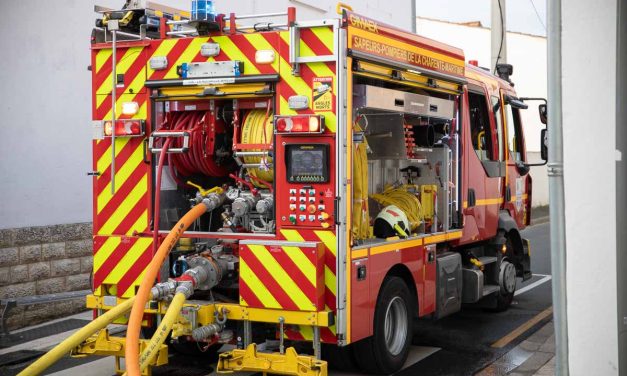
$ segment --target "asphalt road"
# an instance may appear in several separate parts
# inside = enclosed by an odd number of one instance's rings
[[[415,334],[409,358],[405,368],[397,374],[401,376],[418,375],[424,376],[435,375],[472,375],[487,366],[533,333],[550,319],[550,314],[519,335],[513,336],[512,332],[536,317],[551,306],[550,260],[549,245],[549,229],[548,222],[530,227],[523,232],[524,237],[531,241],[533,279],[524,283],[518,283],[517,292],[511,308],[505,312],[497,313],[487,312],[479,308],[465,307],[458,313],[438,321],[421,320]],[[47,345],[51,346],[72,332],[65,332],[9,348],[0,348],[0,376],[15,375],[29,363],[28,359],[36,358],[44,352],[34,350],[43,350]],[[65,357],[44,374],[57,376],[64,375],[79,375],[108,376],[114,373],[112,358],[96,358],[92,357],[79,359]],[[170,364],[154,369],[153,375],[214,375],[213,369],[214,365],[206,359],[176,355],[170,358]],[[354,376],[330,370],[331,375]],[[88,320],[89,314],[79,319]],[[498,341],[501,345],[497,347],[493,346]],[[8,357],[15,358],[13,364]]]

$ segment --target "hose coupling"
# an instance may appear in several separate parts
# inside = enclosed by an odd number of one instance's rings
[[[162,300],[166,298],[174,293],[177,287],[177,282],[171,279],[166,282],[158,283],[152,287],[151,292],[153,300]]]
[[[201,341],[214,336],[219,333],[224,329],[224,325],[219,323],[213,323],[208,325],[197,328],[192,331],[192,338],[196,341]]]
[[[185,295],[186,298],[188,298],[192,295],[194,291],[194,287],[192,281],[188,280],[183,280],[185,281],[179,281],[176,288],[175,293],[177,294],[181,293]]]

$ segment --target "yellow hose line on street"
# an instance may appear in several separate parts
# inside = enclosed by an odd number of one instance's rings
[[[185,295],[181,293],[177,293],[171,302],[166,313],[163,318],[159,326],[150,341],[148,345],[140,356],[140,370],[143,371],[157,355],[162,344],[166,341],[167,337],[176,321],[179,314],[182,309],[186,299]]]
[[[273,116],[272,112],[268,113],[264,110],[253,110],[248,113],[242,126],[241,135],[241,144],[273,144]],[[249,174],[265,181],[269,183],[273,183],[274,174],[272,165],[268,165],[267,168],[247,168]],[[272,158],[268,156],[263,157],[255,156],[249,156],[242,158],[246,164],[272,163]],[[266,187],[252,179],[251,182],[256,186],[262,188]],[[259,149],[243,150],[246,151],[263,151]]]
[[[115,320],[129,311],[133,305],[136,297],[132,297],[108,311],[91,322],[63,341],[38,359],[17,375],[20,376],[33,376],[41,374],[45,370],[82,343],[85,340],[98,331],[104,328]]]

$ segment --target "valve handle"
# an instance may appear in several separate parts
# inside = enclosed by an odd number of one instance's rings
[[[222,194],[224,191],[221,187],[217,186],[207,190],[202,187],[201,186],[190,181],[188,181],[185,183],[197,189],[198,189],[199,192],[201,196],[205,197],[210,194],[213,193]]]

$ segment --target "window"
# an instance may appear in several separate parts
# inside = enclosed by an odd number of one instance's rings
[[[499,161],[504,161],[504,150],[502,113],[501,109],[502,109],[501,103],[498,97],[494,96],[491,97],[492,103],[492,109],[497,129],[498,158]]]
[[[492,144],[492,137],[486,99],[485,95],[474,92],[469,92],[470,129],[473,148],[481,161],[494,160]]]
[[[508,149],[514,161],[523,161],[522,154],[522,139],[520,118],[519,109],[514,108],[510,105],[506,105],[507,121],[507,129]]]

